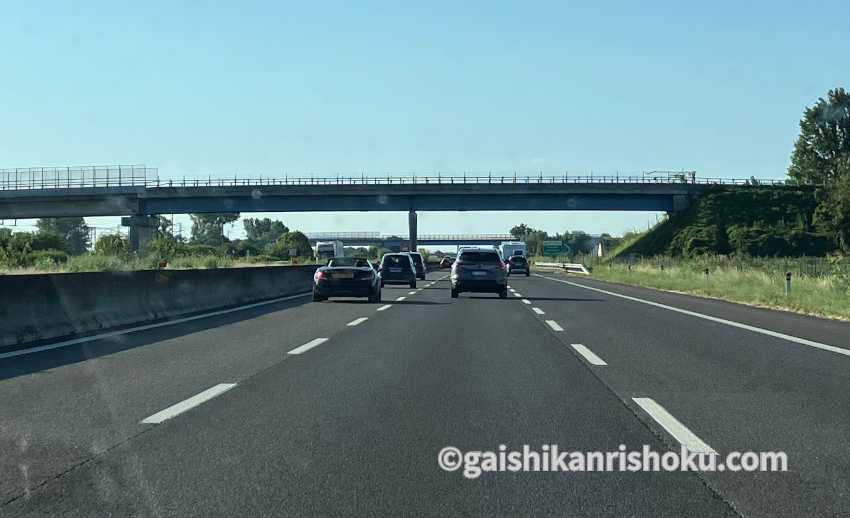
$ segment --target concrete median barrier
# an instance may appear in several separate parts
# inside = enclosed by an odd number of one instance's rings
[[[37,341],[80,335],[122,326],[177,317],[205,311],[225,308],[310,291],[315,265],[190,270],[149,270],[145,271],[68,273],[0,276],[0,348],[18,346]]]

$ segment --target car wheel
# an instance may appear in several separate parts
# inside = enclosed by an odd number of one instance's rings
[[[530,272],[526,271],[526,277],[530,276]]]
[[[383,288],[385,285],[384,281],[382,280],[380,284],[381,287]]]
[[[499,297],[503,299],[507,298],[507,295],[508,293],[506,288],[499,292]]]
[[[458,298],[459,294],[459,292],[455,289],[453,288],[451,291],[451,298]]]
[[[313,302],[320,302],[326,299],[320,295],[315,291],[313,291],[313,293],[312,298]]]
[[[411,282],[409,286],[410,286],[411,289],[415,289],[417,286],[417,284],[415,280]]]

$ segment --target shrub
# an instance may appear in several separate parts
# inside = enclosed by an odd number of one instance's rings
[[[146,254],[150,257],[157,260],[163,259],[166,260],[170,260],[177,256],[179,252],[180,246],[175,240],[167,237],[158,237],[150,242],[146,250]]]
[[[108,234],[106,235],[102,235],[97,241],[94,249],[97,254],[122,257],[127,255],[129,251],[129,240],[125,237],[119,234]]]
[[[66,264],[66,270],[70,272],[101,271],[123,271],[133,269],[131,263],[124,259],[113,256],[96,254],[87,254],[83,255],[70,257]]]
[[[28,254],[28,263],[36,266],[45,265],[54,266],[68,262],[68,254],[61,250],[37,250]]]

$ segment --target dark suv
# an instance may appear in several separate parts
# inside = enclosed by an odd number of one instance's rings
[[[506,266],[498,252],[492,249],[485,249],[465,248],[458,255],[452,267],[451,276],[451,297],[456,299],[461,292],[475,292],[498,293],[501,298],[507,298]]]
[[[524,256],[518,255],[514,255],[508,259],[507,264],[507,270],[508,276],[517,272],[523,272],[526,276],[530,276],[530,268],[529,264],[527,260]]]
[[[383,255],[379,270],[381,278],[381,285],[390,284],[407,284],[412,288],[416,288],[416,269],[413,260],[409,254],[405,253],[392,253]]]
[[[407,252],[413,260],[416,270],[416,275],[418,279],[425,280],[426,278],[426,270],[422,256],[419,252]]]

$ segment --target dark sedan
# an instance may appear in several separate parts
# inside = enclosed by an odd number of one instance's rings
[[[319,302],[331,297],[368,297],[370,302],[381,302],[381,283],[380,276],[374,269],[367,259],[348,257],[336,257],[329,260],[328,265],[317,269],[314,275],[313,296],[313,301]]]

